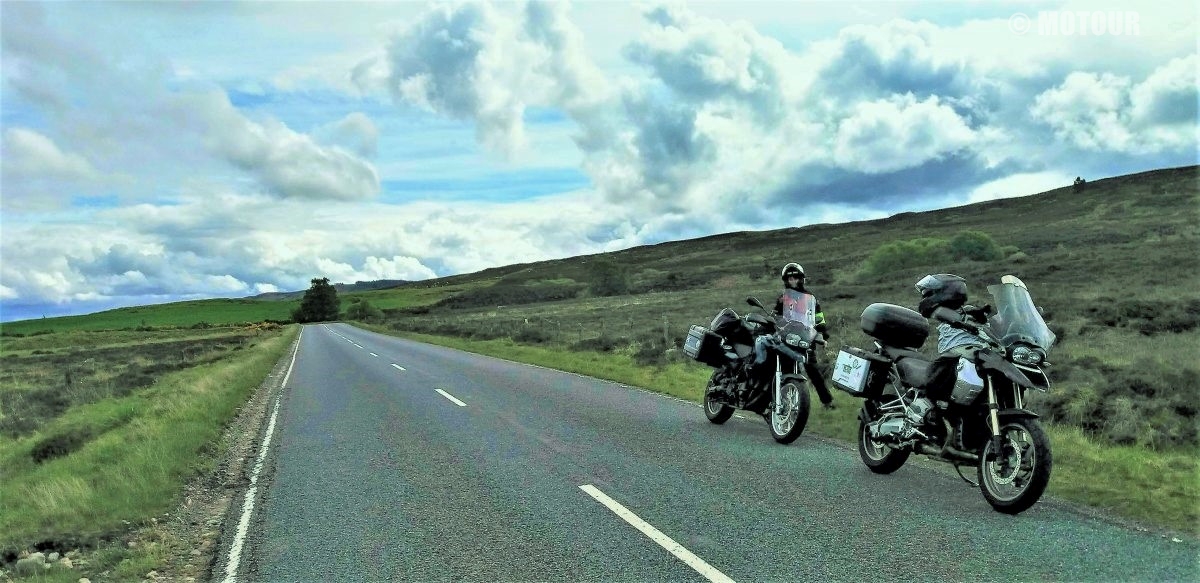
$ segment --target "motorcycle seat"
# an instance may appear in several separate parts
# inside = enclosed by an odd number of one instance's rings
[[[931,359],[920,352],[909,349],[886,346],[882,346],[883,355],[896,362],[897,369],[902,381],[908,386],[919,387],[924,387],[930,380]]]
[[[899,375],[905,384],[912,387],[925,387],[930,380],[930,371],[932,363],[925,358],[919,358],[909,357],[900,359],[896,364]]]
[[[927,362],[932,361],[929,357],[919,352],[910,349],[887,346],[882,346],[882,354],[886,357],[894,361],[898,361],[915,359]]]

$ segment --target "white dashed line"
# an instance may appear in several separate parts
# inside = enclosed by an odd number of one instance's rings
[[[406,369],[398,364],[392,363],[391,366],[401,371],[405,371]]]
[[[441,389],[435,389],[437,392],[449,400],[461,407],[465,407],[467,403],[465,403],[451,395],[445,391]]]
[[[578,486],[584,491],[675,556],[694,569],[703,576],[714,583],[735,583],[733,580],[695,555],[666,535],[593,486],[589,484]]]

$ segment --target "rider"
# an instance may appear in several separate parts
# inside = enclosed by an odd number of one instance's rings
[[[938,357],[934,359],[930,367],[926,393],[931,399],[947,401],[954,386],[960,359],[966,358],[973,363],[977,351],[985,346],[979,337],[962,327],[939,321],[938,326]],[[967,287],[965,278],[952,274],[931,274],[923,277],[916,284],[916,289],[922,295],[917,312],[929,319],[937,308],[942,307],[953,310],[970,321],[979,324],[986,323],[988,306],[982,309],[967,305]]]
[[[827,340],[829,335],[823,313],[818,301],[805,287],[805,273],[801,265],[793,261],[784,266],[781,272],[781,278],[784,284],[784,290],[778,298],[774,308],[775,316],[780,316],[794,309],[802,309],[808,306],[810,301],[813,312],[814,329]],[[824,407],[830,409],[834,408],[833,397],[827,387],[824,379],[816,365],[813,351],[804,366],[806,372]],[[755,366],[759,365],[766,361],[766,351],[763,342],[764,337],[760,337],[755,346]]]

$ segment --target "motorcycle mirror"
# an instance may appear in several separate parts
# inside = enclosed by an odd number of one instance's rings
[[[747,303],[752,306],[757,307],[764,310],[766,309],[760,301],[756,297],[751,296],[746,299]]]

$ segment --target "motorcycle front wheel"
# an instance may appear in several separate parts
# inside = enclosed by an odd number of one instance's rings
[[[873,472],[879,474],[889,474],[901,468],[912,453],[908,450],[894,449],[878,442],[872,438],[867,423],[860,420],[858,447],[860,457],[866,466]]]
[[[992,440],[988,438],[980,453],[980,464],[978,468],[978,480],[982,493],[992,507],[998,512],[1015,515],[1031,507],[1043,494],[1049,482],[1052,466],[1052,459],[1049,438],[1037,420],[1030,418],[1017,418],[1004,421],[1000,430],[1001,446],[997,455],[992,455]]]
[[[703,406],[707,418],[714,424],[723,424],[734,414],[734,408],[728,405],[712,399],[712,392],[719,384],[719,377],[722,371],[718,369],[712,375],[705,390]]]
[[[791,380],[783,384],[780,391],[782,406],[770,405],[770,410],[767,415],[768,421],[773,439],[782,444],[789,444],[797,439],[804,430],[809,416],[810,402],[808,391],[798,381]]]

